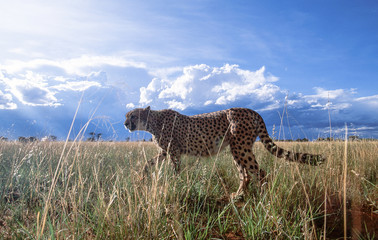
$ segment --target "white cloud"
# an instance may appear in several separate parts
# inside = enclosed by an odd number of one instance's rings
[[[204,64],[199,65],[189,66],[183,68],[183,74],[174,80],[169,82],[163,90],[159,93],[159,98],[173,98],[178,97],[182,100],[186,100],[189,94],[191,94],[195,85],[194,81],[201,81],[204,75],[208,72],[210,67]]]
[[[268,103],[274,100],[280,92],[279,87],[273,84],[278,78],[265,73],[265,66],[256,71],[245,70],[236,65],[225,64],[223,67],[211,67],[205,64],[195,65],[183,67],[179,73],[178,68],[173,68],[167,71],[159,71],[149,72],[152,74],[156,73],[158,75],[152,80],[148,86],[140,89],[141,94],[139,103],[144,104],[148,104],[152,102],[162,105],[166,104],[170,107],[183,110],[189,107],[200,107],[214,104],[219,105],[225,105],[244,100],[249,101],[251,106],[255,102],[262,103]]]
[[[172,67],[168,68],[159,68],[150,70],[149,73],[150,75],[155,76],[158,78],[162,79],[166,79],[175,74],[182,72],[183,67]]]
[[[63,105],[63,99],[59,99],[55,96],[59,93],[83,91],[91,87],[102,87],[101,83],[96,81],[82,80],[84,78],[80,76],[73,76],[69,77],[61,76],[55,76],[33,72],[28,70],[26,73],[16,73],[10,74],[2,70],[0,73],[0,81],[2,88],[7,93],[2,93],[2,104],[1,108],[14,109],[18,106],[11,102],[13,97],[23,104],[29,106],[46,106],[55,107]],[[93,72],[85,79],[94,78]],[[4,104],[5,100],[9,102],[8,105]]]
[[[68,81],[63,84],[55,85],[57,86],[53,86],[50,88],[59,91],[84,91],[91,87],[101,87],[101,84],[97,82],[91,81],[76,81],[78,82],[72,81]]]
[[[213,101],[211,100],[207,100],[204,104],[205,106],[213,104]]]
[[[191,105],[184,105],[184,103],[176,101],[177,100],[170,100],[172,101],[167,101],[166,104],[168,104],[168,108],[171,108],[180,110],[184,110],[189,106]]]
[[[292,121],[290,125],[294,128],[300,122],[302,128],[308,129],[314,133],[322,133],[325,126],[329,126],[329,112],[334,127],[342,126],[346,122],[356,122],[360,132],[367,131],[363,126],[375,128],[376,117],[371,115],[371,109],[378,105],[378,95],[356,98],[357,93],[356,89],[330,89],[315,87],[312,94],[305,95],[301,93],[289,93],[278,86],[278,78],[266,72],[264,67],[255,71],[243,69],[236,65],[226,64],[220,67],[213,67],[203,64],[183,67],[179,70],[175,68],[151,71],[150,74],[155,74],[150,82],[140,88],[139,105],[151,105],[156,109],[171,108],[183,111],[187,109],[219,109],[238,106],[251,108],[270,117],[274,116],[278,109],[280,113],[286,104],[289,117]],[[272,121],[268,117],[267,122]],[[370,116],[369,119],[363,116]]]
[[[356,89],[341,89],[329,90],[318,87],[315,87],[314,89],[316,93],[312,95],[299,95],[300,97],[299,101],[297,101],[296,105],[301,105],[302,107],[307,106],[310,108],[314,108],[326,110],[330,109],[333,110],[341,110],[349,108],[352,106],[351,101],[354,101],[354,96],[356,93]]]
[[[324,89],[320,87],[315,87],[314,89],[316,93],[317,94],[304,96],[304,98],[309,99],[327,99],[331,100],[336,99],[347,98],[352,95],[356,94],[356,89],[340,89],[330,90]]]
[[[48,87],[48,81],[46,77],[42,75],[33,73],[29,71],[24,74],[21,74],[17,76],[5,76],[3,73],[0,77],[6,91],[13,95],[15,97],[22,103],[26,105],[33,106],[59,106],[58,101],[55,96],[55,92],[50,90]]]
[[[50,91],[50,90],[37,82],[30,81],[30,80],[13,79],[7,84],[10,88],[10,92],[22,103],[26,105],[33,106],[59,106],[60,104],[55,96],[54,97],[55,92]]]
[[[286,101],[289,115],[294,117],[302,124],[306,123],[316,125],[319,129],[328,124],[328,110],[331,110],[332,124],[339,124],[347,119],[360,119],[361,123],[369,127],[373,124],[371,120],[366,120],[364,110],[370,110],[378,107],[378,95],[356,98],[356,89],[327,89],[319,87],[313,88],[313,94],[290,93],[281,89],[277,83],[278,78],[266,72],[265,66],[255,70],[242,69],[237,65],[226,64],[220,67],[214,67],[204,64],[158,69],[149,69],[143,63],[134,65],[121,58],[103,57],[80,57],[82,58],[54,61],[30,61],[18,71],[9,73],[5,70],[0,70],[0,109],[15,109],[22,104],[29,106],[40,106],[55,107],[63,105],[69,105],[73,95],[78,96],[77,92],[92,89],[86,96],[97,96],[101,89],[107,89],[115,95],[122,105],[129,109],[139,106],[152,105],[154,109],[171,108],[183,111],[189,108],[194,109],[219,109],[238,106],[251,108],[259,112],[273,112],[284,107]],[[52,71],[44,72],[45,66],[55,66]],[[33,71],[26,69],[36,67]]]
[[[361,97],[356,99],[357,102],[364,103],[369,106],[378,108],[378,95],[372,95],[374,96]]]
[[[37,70],[42,68],[51,67],[59,68],[63,70],[68,74],[75,75],[80,75],[82,76],[90,74],[95,69],[100,68],[104,66],[114,66],[121,67],[146,68],[146,65],[143,63],[130,60],[126,59],[126,57],[118,56],[99,56],[83,55],[79,57],[63,60],[53,60],[41,58],[30,60],[29,61],[11,60],[6,61],[4,65],[0,65],[0,69],[5,69],[9,74],[13,74],[27,71],[28,70]]]
[[[310,95],[306,97],[310,97],[318,99],[334,99],[344,95],[345,94],[345,90],[344,89],[328,90],[318,87],[316,87],[313,89],[317,92],[316,93],[315,95]]]
[[[131,109],[135,108],[135,105],[133,103],[130,103],[126,104],[126,106],[127,109]]]
[[[13,109],[17,109],[17,104],[14,103],[12,97],[12,95],[8,93],[3,93],[0,89],[0,109],[9,109],[9,110]]]
[[[85,55],[80,57],[67,60],[60,62],[60,66],[69,74],[85,75],[88,74],[87,69],[99,68],[106,65],[110,66],[114,66],[126,68],[126,67],[141,68],[146,68],[146,65],[144,63],[131,61],[119,56],[89,56]]]
[[[161,89],[162,83],[158,78],[153,78],[149,84],[148,83],[147,87],[141,87],[140,90],[140,97],[139,102],[143,105],[149,104],[151,101],[157,97],[157,91],[158,93]]]
[[[360,135],[364,135],[370,138],[369,133],[378,131],[376,127],[365,126],[363,125],[356,126],[352,123],[350,122],[348,123],[347,124],[347,128],[348,136],[355,135],[359,136]],[[345,133],[346,131],[345,126],[345,122],[343,126],[337,127],[332,128],[332,132],[336,137],[340,137],[345,138]],[[328,128],[324,131],[329,133],[329,128]]]

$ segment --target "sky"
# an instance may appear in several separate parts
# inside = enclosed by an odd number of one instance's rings
[[[150,106],[155,110],[171,108],[184,114],[191,115],[237,107],[246,107],[257,111],[265,120],[269,132],[274,138],[287,139],[330,137],[344,137],[346,126],[349,134],[367,138],[378,138],[378,3],[374,1],[333,0],[329,1],[225,1],[221,0],[165,1],[92,0],[64,1],[49,0],[11,1],[0,0],[0,135],[14,140],[21,136],[38,136],[55,135],[61,140],[78,136],[89,137],[89,132],[102,133],[103,139],[123,141],[129,136],[133,139],[150,138],[144,133],[128,133],[123,126],[126,112],[134,108]]]

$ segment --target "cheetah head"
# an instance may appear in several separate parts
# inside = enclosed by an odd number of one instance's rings
[[[150,112],[150,108],[149,106],[146,108],[137,108],[133,110],[132,110],[126,114],[126,121],[124,122],[124,126],[131,132],[138,130],[145,131],[147,130],[147,124],[148,116]]]

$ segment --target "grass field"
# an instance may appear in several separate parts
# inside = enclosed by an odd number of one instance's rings
[[[183,157],[181,174],[175,174],[168,161],[153,169],[149,176],[144,178],[141,171],[145,162],[157,152],[157,148],[150,143],[89,143],[85,142],[71,143],[56,142],[28,144],[1,142],[0,150],[0,239],[326,239],[344,237],[344,225],[348,239],[377,239],[378,213],[378,189],[377,184],[378,142],[342,142],[290,143],[278,142],[279,146],[293,150],[324,154],[327,158],[326,164],[315,167],[287,162],[270,155],[259,142],[255,145],[254,150],[261,167],[268,173],[268,182],[261,187],[252,183],[243,201],[235,202],[229,200],[229,195],[238,189],[238,176],[228,149],[213,158]]]

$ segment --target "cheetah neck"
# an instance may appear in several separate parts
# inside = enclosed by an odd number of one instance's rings
[[[161,117],[158,113],[157,111],[153,111],[151,110],[148,117],[147,124],[147,131],[156,137],[158,137],[160,132],[162,128],[162,121]]]

